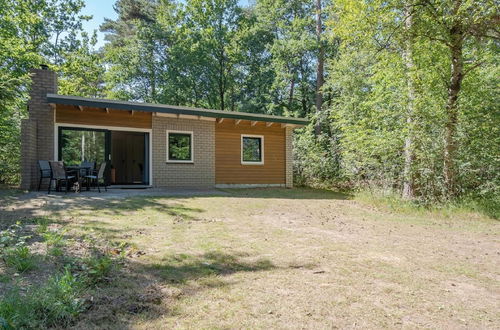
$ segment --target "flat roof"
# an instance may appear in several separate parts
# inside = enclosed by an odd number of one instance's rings
[[[305,125],[309,123],[308,119],[290,117],[267,115],[263,114],[228,111],[178,106],[137,102],[82,97],[54,94],[47,94],[47,103],[68,105],[115,109],[117,110],[154,112],[175,114],[200,116],[216,118],[241,119],[241,120],[260,121],[282,123],[301,125]]]

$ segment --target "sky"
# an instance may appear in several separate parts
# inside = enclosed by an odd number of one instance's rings
[[[83,15],[91,15],[94,17],[89,21],[84,23],[84,29],[91,35],[95,29],[97,30],[98,38],[97,48],[103,47],[104,43],[104,34],[99,31],[99,26],[103,23],[105,18],[113,19],[113,20],[117,18],[117,15],[113,8],[113,6],[116,0],[85,0],[86,5],[82,12]],[[250,0],[239,0],[239,4],[243,6],[247,6]]]
[[[99,26],[103,23],[105,18],[113,19],[113,20],[117,18],[117,15],[113,8],[113,4],[115,3],[115,0],[85,0],[86,4],[84,9],[82,11],[82,15],[92,15],[93,17],[90,21],[84,22],[83,26],[85,31],[86,31],[90,34],[92,34],[94,30],[97,30],[98,36],[98,42],[96,46],[99,48],[104,45],[104,34],[99,32]]]

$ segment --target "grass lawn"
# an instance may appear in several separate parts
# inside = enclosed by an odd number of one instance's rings
[[[30,237],[25,241],[35,259],[32,269],[19,271],[3,258],[0,262],[0,298],[15,288],[29,292],[30,286],[43,284],[53,273],[69,264],[88,265],[88,256],[98,250],[111,256],[117,266],[80,292],[78,298],[82,303],[77,314],[66,324],[78,328],[121,328],[147,329],[170,328],[374,328],[388,327],[473,328],[500,328],[500,265],[499,222],[476,213],[454,212],[397,211],[343,194],[311,189],[253,189],[230,191],[208,196],[188,197],[158,197],[152,196],[107,198],[70,195],[58,196],[7,194],[0,198],[0,215],[2,230],[17,220]],[[101,266],[74,266],[74,273],[80,274],[83,269],[100,269]],[[44,224],[35,219],[46,219]]]

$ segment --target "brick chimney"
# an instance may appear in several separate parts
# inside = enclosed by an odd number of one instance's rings
[[[21,124],[21,189],[34,189],[38,187],[39,173],[37,160],[54,160],[54,132],[55,116],[54,109],[47,102],[46,94],[51,93],[57,93],[57,74],[53,71],[49,70],[47,66],[43,65],[40,69],[33,69],[29,72],[32,78],[32,83],[30,93],[30,99],[28,103],[28,118],[23,120]],[[45,188],[48,182],[44,182]]]

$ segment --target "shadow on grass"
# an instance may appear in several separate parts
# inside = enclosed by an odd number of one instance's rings
[[[28,193],[8,193],[6,197],[0,198],[0,217],[2,221],[9,220],[16,221],[21,219],[54,214],[64,217],[73,211],[94,211],[109,215],[126,215],[144,209],[150,209],[168,214],[172,216],[178,216],[188,219],[194,220],[192,213],[199,213],[204,210],[184,206],[176,201],[182,199],[212,197],[223,197],[273,199],[298,199],[321,200],[347,200],[352,198],[352,194],[327,190],[304,188],[285,189],[281,188],[255,188],[253,189],[226,189],[200,195],[187,193],[183,194],[172,195],[172,191],[155,191],[153,195],[144,195],[130,196],[130,192],[116,193],[107,196],[105,192],[98,196],[72,193],[55,195],[34,192]]]
[[[163,258],[162,263],[157,263],[147,267],[156,272],[161,279],[168,283],[185,283],[189,280],[197,280],[201,278],[213,276],[224,276],[239,272],[252,272],[269,270],[276,267],[267,259],[259,259],[253,262],[246,262],[239,259],[239,255],[230,254],[214,251],[199,255],[177,254]]]
[[[241,272],[254,272],[270,270],[276,267],[267,259],[259,259],[255,261],[243,261],[244,254],[234,254],[212,251],[201,255],[185,254],[178,254],[166,257],[158,263],[151,265],[146,265],[131,259],[127,259],[126,266],[115,276],[116,280],[103,289],[94,297],[94,301],[89,309],[80,319],[78,326],[80,325],[104,328],[108,327],[126,329],[132,328],[133,320],[150,321],[169,316],[182,315],[183,311],[176,308],[176,301],[198,294],[206,290],[216,290],[235,283],[227,281],[222,277]]]
[[[190,213],[196,212],[198,213],[203,211],[203,209],[186,207],[179,203],[177,203],[172,199],[164,197],[141,196],[139,197],[134,197],[123,199],[117,199],[97,201],[93,203],[87,203],[83,204],[81,209],[86,210],[102,211],[107,214],[118,215],[125,215],[131,212],[148,209],[167,214],[171,216],[180,216],[187,219],[195,218]]]
[[[194,214],[203,212],[203,210],[198,208],[187,207],[180,203],[174,198],[163,196],[143,196],[120,198],[108,198],[77,196],[30,196],[25,194],[10,197],[0,201],[0,230],[18,221],[22,222],[31,221],[30,219],[48,216],[62,219],[67,218],[71,219],[73,212],[82,212],[91,215],[134,216],[133,212],[144,210],[151,210],[171,216],[181,218],[184,220],[196,220]]]

